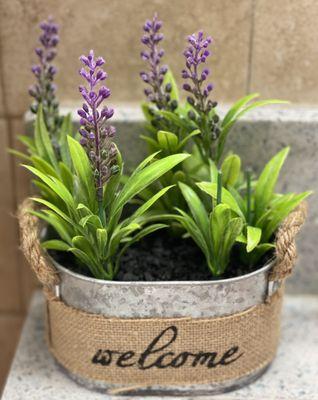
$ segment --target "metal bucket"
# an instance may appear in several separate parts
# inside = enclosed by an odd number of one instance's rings
[[[73,272],[65,268],[53,261],[60,275],[60,283],[56,288],[56,293],[66,304],[91,313],[100,314],[110,317],[131,318],[168,317],[218,317],[238,313],[264,302],[266,296],[273,294],[280,287],[280,282],[269,282],[268,274],[273,265],[273,261],[256,271],[239,277],[224,280],[204,281],[139,282],[127,282],[107,281],[86,277]],[[198,395],[222,393],[249,384],[257,378],[267,369],[268,365],[263,368],[241,378],[221,383],[213,384],[178,386],[154,386],[128,393],[135,395]],[[117,385],[110,385],[104,382],[87,379],[71,374],[72,378],[89,388],[108,390],[121,387]]]

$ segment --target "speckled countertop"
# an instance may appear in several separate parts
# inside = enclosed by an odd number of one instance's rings
[[[284,303],[281,345],[276,359],[268,371],[256,382],[242,389],[222,395],[213,396],[214,400],[261,400],[314,400],[318,399],[318,297],[312,296],[287,296]],[[106,400],[111,398],[106,394],[90,391],[78,385],[65,375],[54,361],[46,348],[43,338],[43,321],[42,317],[43,305],[42,295],[38,292],[33,299],[30,310],[1,400]],[[122,399],[126,400],[138,397],[116,396],[116,400]],[[212,396],[195,397],[195,399],[206,399]],[[165,399],[172,399],[172,397],[165,397]],[[155,400],[159,397],[150,397]]]

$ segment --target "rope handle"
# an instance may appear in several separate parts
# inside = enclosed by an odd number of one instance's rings
[[[54,286],[59,284],[60,279],[57,271],[50,260],[45,254],[41,246],[39,239],[39,219],[30,213],[34,207],[32,199],[26,199],[19,208],[18,213],[20,232],[21,248],[27,260],[31,266],[40,282],[46,287],[52,289]],[[307,203],[303,202],[292,212],[287,217],[278,230],[276,237],[276,257],[277,261],[269,275],[269,281],[283,280],[292,273],[293,267],[297,256],[295,240],[298,232],[305,221],[307,214]]]
[[[44,252],[41,246],[39,238],[39,218],[29,212],[34,209],[34,202],[30,199],[25,199],[18,210],[18,214],[20,234],[21,249],[23,252],[25,257],[42,285],[47,288],[51,289],[60,282],[58,272]]]
[[[307,202],[302,202],[299,206],[288,215],[279,228],[276,235],[276,262],[269,275],[269,280],[272,281],[282,280],[291,275],[297,256],[296,244],[295,240],[297,235],[305,221],[307,216]]]

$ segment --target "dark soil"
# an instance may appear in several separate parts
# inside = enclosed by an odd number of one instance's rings
[[[235,277],[251,272],[258,268],[238,267],[239,263],[235,256],[225,274],[217,278],[213,277],[199,248],[195,245],[191,239],[185,239],[178,237],[172,237],[166,232],[161,231],[145,238],[131,247],[127,251],[122,257],[119,272],[115,279],[118,281],[189,281],[221,279]],[[52,252],[52,256],[63,265],[79,273],[89,276],[92,276],[86,268],[75,266],[74,258],[68,254],[64,254]]]

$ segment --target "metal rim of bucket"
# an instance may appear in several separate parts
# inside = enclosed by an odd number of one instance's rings
[[[187,280],[181,281],[175,280],[177,281],[124,281],[106,280],[95,278],[89,277],[75,272],[63,266],[56,261],[51,257],[50,257],[54,265],[58,270],[63,272],[75,278],[83,281],[90,282],[96,284],[104,285],[137,286],[155,286],[172,285],[170,286],[180,285],[185,286],[202,285],[225,284],[238,282],[249,278],[269,271],[273,266],[275,262],[275,258],[270,259],[264,266],[256,270],[246,274],[236,277],[226,279],[202,280],[191,281]]]

